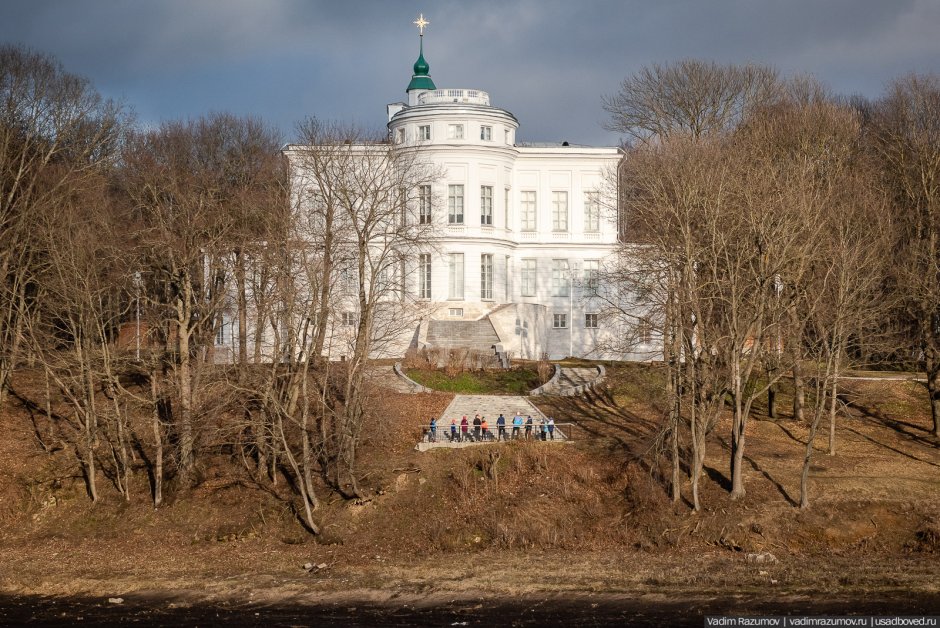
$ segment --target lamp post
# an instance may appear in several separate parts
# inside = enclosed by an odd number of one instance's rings
[[[568,280],[569,304],[568,318],[569,340],[569,357],[574,357],[573,352],[573,304],[574,290],[576,286],[580,285],[580,280],[578,276],[577,269],[573,268],[568,268],[570,269],[566,272]]]

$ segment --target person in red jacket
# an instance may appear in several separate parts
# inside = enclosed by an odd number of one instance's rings
[[[461,427],[461,441],[467,441],[468,437],[469,422],[466,415],[464,415],[460,423]]]

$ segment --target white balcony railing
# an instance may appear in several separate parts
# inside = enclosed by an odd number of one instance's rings
[[[418,104],[424,104],[445,103],[452,102],[485,105],[490,105],[488,93],[480,90],[466,89],[440,89],[432,91],[425,92],[418,95]]]

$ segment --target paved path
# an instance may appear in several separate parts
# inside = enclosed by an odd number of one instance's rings
[[[400,378],[394,371],[393,366],[371,366],[369,370],[370,377],[376,378],[384,386],[398,392],[405,393],[411,393],[415,392],[412,386],[408,383]]]
[[[457,448],[489,444],[493,442],[451,442],[448,437],[451,419],[456,419],[458,423],[465,414],[471,423],[475,415],[479,414],[487,419],[488,427],[495,436],[497,432],[496,420],[501,412],[507,420],[507,435],[511,436],[511,421],[517,412],[524,418],[532,416],[536,429],[539,421],[546,416],[524,396],[485,395],[456,395],[438,420],[438,432],[437,443],[419,442],[416,449],[423,451],[434,448]],[[566,438],[559,428],[555,428],[555,442],[564,442]],[[470,425],[471,433],[474,427]]]

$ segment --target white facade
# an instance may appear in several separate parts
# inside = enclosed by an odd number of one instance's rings
[[[455,321],[490,321],[495,337],[482,348],[479,339],[448,337],[446,345],[501,350],[521,359],[576,357],[647,360],[659,356],[658,338],[636,344],[628,354],[618,352],[616,340],[636,331],[618,329],[605,319],[602,274],[619,242],[612,183],[623,153],[617,148],[567,145],[518,145],[515,138],[519,123],[510,112],[491,105],[488,92],[470,89],[435,89],[422,53],[407,93],[409,102],[387,105],[389,142],[406,149],[416,149],[429,170],[439,174],[433,182],[408,195],[414,205],[407,215],[428,231],[426,247],[409,253],[409,262],[402,264],[401,284],[413,306],[414,319],[385,355],[401,355],[409,348],[432,347]],[[296,181],[304,179],[300,146],[287,149]],[[468,327],[452,326],[455,337]]]
[[[598,275],[618,245],[617,228],[611,183],[623,152],[613,147],[600,148],[566,145],[519,146],[515,138],[519,123],[511,113],[491,105],[487,92],[468,89],[409,90],[409,102],[389,105],[388,135],[394,143],[419,147],[425,157],[444,174],[432,187],[430,221],[434,228],[434,246],[430,248],[430,292],[427,285],[426,268],[419,267],[408,288],[432,304],[431,320],[490,320],[504,350],[524,359],[535,359],[545,352],[554,360],[565,356],[651,359],[655,351],[652,341],[629,356],[611,354],[608,348],[619,332],[605,324],[603,300],[591,295],[604,289]],[[417,338],[420,347],[427,336],[419,331]]]

